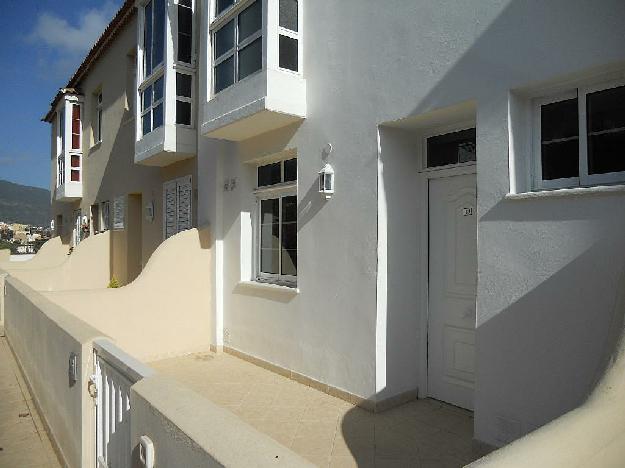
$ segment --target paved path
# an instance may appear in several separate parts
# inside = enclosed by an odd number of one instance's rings
[[[0,326],[0,468],[22,468],[61,467],[27,388],[23,380],[16,362],[7,342],[3,329]]]
[[[373,414],[348,403],[227,354],[202,353],[149,363],[153,368],[180,381],[212,401],[230,410],[248,423],[319,466],[328,467],[408,467],[431,468],[460,467],[486,454],[472,443],[473,429],[473,416],[471,412],[432,400],[418,400],[382,413]]]

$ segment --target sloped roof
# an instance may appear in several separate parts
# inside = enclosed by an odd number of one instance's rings
[[[123,4],[88,53],[70,79],[65,87],[60,89],[50,104],[50,108],[41,121],[51,122],[56,106],[63,95],[67,93],[68,89],[76,91],[81,80],[89,71],[93,65],[105,51],[123,27],[126,25],[136,12],[135,6],[135,0],[125,0]]]

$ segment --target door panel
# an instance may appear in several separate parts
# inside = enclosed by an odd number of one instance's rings
[[[476,178],[474,174],[429,180],[429,262],[428,347],[428,394],[433,397],[469,409],[473,409],[473,390],[475,378],[475,305],[477,276]]]

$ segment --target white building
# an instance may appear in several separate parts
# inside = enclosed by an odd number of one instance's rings
[[[625,288],[625,33],[625,3],[620,0],[486,1],[421,0],[359,1],[262,0],[138,0],[134,163],[161,168],[197,157],[197,226],[211,225],[212,297],[210,346],[258,359],[326,386],[331,392],[376,411],[422,396],[438,399],[475,411],[475,439],[500,447],[581,404],[601,375],[618,335],[617,295]],[[332,173],[334,181],[320,188],[320,176]],[[168,218],[156,212],[168,238]],[[178,189],[163,185],[164,198]]]

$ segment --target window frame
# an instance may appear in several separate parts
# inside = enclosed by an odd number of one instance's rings
[[[189,124],[185,124],[177,123],[177,104],[175,104],[175,112],[174,121],[175,125],[180,127],[187,128],[195,128],[194,109],[194,97],[195,75],[193,72],[187,71],[181,68],[177,68],[175,71],[175,102],[179,101],[184,102],[190,103],[191,107],[191,112],[190,110],[191,118]],[[177,88],[177,74],[181,74],[186,75],[191,77],[191,96],[187,97],[178,95]]]
[[[95,107],[96,113],[95,117],[94,134],[94,145],[98,144],[102,142],[103,110],[103,97],[102,90],[100,90],[95,93]]]
[[[176,24],[176,35],[177,39],[174,62],[181,65],[179,66],[193,67],[195,66],[196,58],[196,47],[194,38],[196,34],[195,14],[196,6],[196,0],[191,0],[191,8],[180,4],[179,0],[176,0],[175,4],[176,8],[175,10]],[[191,41],[190,62],[186,62],[179,60],[179,47],[180,43],[179,38],[180,34],[179,25],[179,7],[191,9]],[[166,61],[164,57],[164,62]]]
[[[429,172],[467,166],[473,166],[477,164],[477,126],[475,120],[465,120],[465,121],[443,126],[439,126],[423,133],[421,140],[421,152],[422,150],[421,167],[420,172]],[[428,155],[427,142],[429,138],[450,134],[472,129],[476,129],[476,161],[470,161],[459,163],[437,166],[428,167]]]
[[[297,275],[290,275],[266,273],[261,271],[261,218],[262,214],[261,203],[264,200],[268,200],[279,199],[278,207],[279,245],[279,253],[278,260],[279,270],[282,270],[282,249],[281,245],[282,233],[282,210],[283,198],[293,196],[297,197],[298,175],[294,181],[282,182],[284,179],[284,162],[293,159],[297,161],[297,157],[290,157],[290,158],[274,161],[270,161],[259,163],[256,167],[255,173],[256,177],[256,186],[258,181],[258,171],[260,167],[280,162],[281,172],[281,182],[272,185],[256,187],[253,194],[256,198],[256,212],[254,218],[255,225],[253,231],[254,275],[256,281],[262,283],[268,283],[292,287],[297,287]],[[298,263],[299,261],[299,239],[297,243]]]
[[[618,79],[585,86],[581,85],[564,92],[538,98],[532,99],[532,114],[533,118],[532,133],[532,154],[533,190],[553,190],[569,188],[576,188],[625,183],[625,171],[612,172],[601,174],[588,174],[588,144],[587,121],[587,95],[597,92],[615,88],[625,86],[625,79]],[[577,98],[578,112],[578,177],[544,180],[542,178],[541,129],[541,107],[550,104],[574,98]]]
[[[140,85],[138,90],[139,102],[138,110],[139,114],[139,119],[140,139],[148,135],[157,129],[165,126],[166,111],[165,107],[166,85],[164,70],[162,70],[162,73],[157,75],[153,75],[146,80]],[[156,107],[162,103],[163,113],[163,123],[158,127],[154,127],[153,110]],[[154,100],[154,85],[161,77],[163,80],[163,96],[157,101]],[[152,95],[150,106],[144,110],[143,107],[143,94],[150,86]],[[146,133],[143,133],[143,116],[148,113],[150,113],[151,120],[150,131]]]
[[[296,31],[280,26],[280,6],[278,1],[278,16],[277,27],[278,43],[277,66],[280,71],[300,75],[302,74],[302,36],[301,32],[302,28],[301,19],[301,13],[300,11],[302,7],[300,0],[297,1],[297,24],[298,30]],[[297,70],[293,70],[286,68],[280,67],[280,36],[284,36],[293,39],[297,41]]]
[[[139,72],[142,79],[142,84],[151,79],[156,75],[164,71],[165,65],[167,61],[167,38],[168,8],[169,4],[168,0],[163,0],[164,11],[163,12],[164,17],[163,34],[163,60],[158,64],[151,63],[151,70],[150,74],[146,74],[146,68],[145,64],[146,56],[146,44],[145,40],[146,22],[146,17],[145,10],[148,4],[152,2],[152,37],[151,54],[154,50],[153,44],[154,42],[154,0],[142,0],[140,6],[142,11],[141,15],[142,19],[142,25],[140,37],[141,52]]]
[[[266,67],[264,55],[265,46],[264,21],[265,7],[264,0],[235,0],[233,4],[214,18],[210,26],[209,31],[211,39],[211,45],[212,67],[211,74],[212,78],[211,91],[211,96],[215,96],[240,82],[245,80],[263,71]],[[261,68],[239,80],[239,52],[244,49],[259,38],[261,39]],[[239,44],[239,15],[256,2],[260,2],[261,10],[261,25],[260,29],[247,37]],[[216,35],[221,29],[227,25],[230,21],[234,21],[234,38],[233,47],[218,57],[216,55]],[[215,91],[216,77],[216,68],[222,63],[233,56],[233,81],[231,85],[218,91]],[[215,1],[215,9],[217,4]]]

